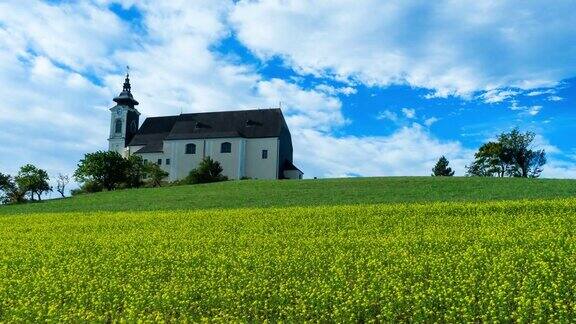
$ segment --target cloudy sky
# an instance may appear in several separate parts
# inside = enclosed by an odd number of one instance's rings
[[[438,156],[447,155],[458,175],[463,175],[475,149],[482,143],[515,126],[536,132],[538,145],[546,149],[549,159],[543,177],[576,177],[576,33],[576,1],[471,1],[296,0],[232,1],[198,0],[144,1],[128,0],[56,1],[0,0],[0,172],[14,174],[24,163],[34,163],[52,173],[71,173],[84,153],[107,148],[109,113],[113,97],[120,92],[126,65],[131,67],[132,88],[143,117],[194,112],[282,106],[293,136],[296,164],[310,177],[428,175]]]

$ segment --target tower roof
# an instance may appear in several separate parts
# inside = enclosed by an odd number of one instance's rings
[[[126,76],[123,86],[123,90],[118,96],[113,99],[118,105],[124,105],[132,107],[139,104],[138,101],[136,101],[131,93],[131,88],[129,76],[129,73],[127,73]]]

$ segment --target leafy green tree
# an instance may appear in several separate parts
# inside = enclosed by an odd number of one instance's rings
[[[136,155],[132,155],[126,160],[127,164],[125,184],[126,188],[139,188],[144,184],[144,180],[147,176],[148,171],[149,167],[147,162],[141,157]]]
[[[78,167],[74,174],[75,179],[81,183],[90,183],[92,187],[100,187],[110,191],[115,189],[127,181],[127,177],[129,166],[129,162],[118,153],[113,151],[98,151],[98,152],[86,154],[84,158],[79,162]]]
[[[222,174],[223,169],[218,161],[215,161],[209,157],[205,157],[196,169],[192,170],[188,176],[185,180],[185,183],[193,184],[214,182],[223,181],[229,179]]]
[[[432,170],[433,173],[432,176],[453,176],[455,172],[449,166],[449,161],[447,160],[445,156],[441,156]]]
[[[29,193],[32,201],[34,200],[34,196],[35,194],[40,202],[41,199],[41,195],[46,192],[53,191],[49,183],[49,178],[48,173],[44,170],[40,169],[33,165],[28,164],[21,167],[15,179],[17,185],[19,190],[25,193]]]
[[[17,185],[14,181],[11,176],[0,173],[0,204],[17,203],[22,203],[26,201],[25,196],[26,193],[20,190]]]
[[[493,177],[491,176],[503,177],[510,166],[504,161],[504,153],[502,144],[498,142],[489,142],[484,144],[483,144],[475,154],[475,159],[471,166],[468,167],[468,174],[472,176],[482,176]]]
[[[168,177],[169,173],[161,169],[161,167],[157,164],[148,162],[146,165],[146,171],[147,177],[149,181],[149,184],[154,187],[159,187],[162,185],[162,181],[167,177]]]
[[[8,201],[8,196],[11,191],[13,184],[11,177],[2,173],[0,173],[0,203],[7,203]]]
[[[534,150],[532,146],[535,136],[535,132],[522,133],[516,128],[508,133],[502,133],[498,138],[503,147],[504,154],[503,161],[511,166],[507,171],[509,176],[520,177],[539,177],[543,170],[542,166],[546,164],[546,155],[544,150]]]
[[[531,132],[522,133],[516,128],[509,132],[500,134],[496,142],[490,142],[483,144],[475,155],[475,159],[473,163],[467,167],[467,174],[473,176],[495,176],[502,177],[506,176],[515,177],[539,177],[546,162],[545,150],[535,150],[531,147],[535,138],[535,133]]]

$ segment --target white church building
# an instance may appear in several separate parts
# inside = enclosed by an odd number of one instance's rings
[[[131,93],[130,79],[127,74],[124,84],[123,90],[118,97],[114,98],[116,105],[110,109],[111,113],[109,143],[109,150],[116,151],[125,157],[132,155],[138,155],[150,162],[156,163],[169,173],[169,181],[184,179],[207,156],[221,163],[224,175],[231,179],[251,178],[256,179],[301,179],[303,174],[293,163],[293,150],[291,136],[283,115],[281,109],[265,109],[181,114],[174,116],[148,117],[140,127],[139,120],[140,113],[135,107],[138,103]]]

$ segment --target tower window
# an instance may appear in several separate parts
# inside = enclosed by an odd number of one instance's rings
[[[185,154],[196,154],[196,145],[191,143],[190,144],[186,144]]]
[[[122,131],[122,120],[120,119],[116,119],[115,124],[115,132],[116,134],[120,134]]]
[[[267,159],[268,157],[268,150],[262,150],[262,159]]]
[[[221,144],[221,153],[231,153],[231,143],[229,142],[225,142]]]

